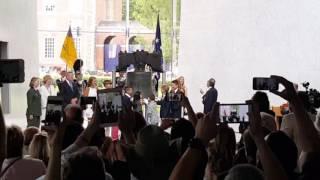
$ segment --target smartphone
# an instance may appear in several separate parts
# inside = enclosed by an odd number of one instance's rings
[[[219,110],[220,122],[221,123],[248,123],[249,121],[248,112],[252,111],[251,110],[251,104],[241,103],[237,103],[239,104],[220,104]]]
[[[256,90],[278,90],[279,86],[279,85],[275,79],[263,77],[254,77],[253,80],[253,89]]]
[[[59,96],[49,96],[47,102],[46,113],[44,122],[45,126],[49,126],[54,125],[58,126],[60,123],[62,119],[63,115],[63,97]]]
[[[80,100],[80,104],[83,114],[83,118],[86,120],[91,120],[94,113],[94,108],[95,110],[94,106],[96,102],[96,97],[87,97],[81,96]]]
[[[120,114],[124,109],[122,103],[122,89],[120,88],[114,88],[112,89],[108,89],[98,90],[98,99],[97,99],[100,112],[98,112],[99,114],[97,117],[101,118],[101,127],[108,127],[117,125],[119,121]]]

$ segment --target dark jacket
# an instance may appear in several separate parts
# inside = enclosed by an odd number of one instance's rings
[[[213,87],[211,88],[210,88],[202,98],[203,98],[204,112],[206,114],[210,112],[212,110],[213,106],[217,101],[218,94],[217,90]]]
[[[167,118],[169,117],[170,109],[170,102],[168,100],[168,94],[166,94],[164,98],[156,103],[159,105],[160,105],[160,118]]]
[[[124,95],[123,97],[122,95],[122,104],[125,109],[132,110],[133,106],[133,103],[132,103],[130,98],[128,96]]]
[[[35,88],[30,88],[27,93],[27,110],[26,115],[29,116],[31,115],[36,116],[40,116],[42,115],[41,106],[41,95],[39,91],[34,89]]]
[[[182,109],[181,102],[179,101],[171,101],[170,104],[170,117],[173,118],[181,118],[182,114]],[[180,96],[181,99],[181,94],[184,94],[179,90],[176,92],[171,91],[173,92],[171,93],[174,93],[174,99],[176,99],[176,97]]]
[[[80,98],[80,95],[78,87],[74,82],[72,82],[72,86],[73,88],[70,87],[67,81],[68,80],[64,81],[61,85],[61,96],[63,96],[64,101],[64,105],[70,104],[71,103],[71,99],[76,98]]]
[[[74,82],[77,86],[78,90],[81,96],[82,95],[84,94],[84,90],[86,89],[87,85],[87,81],[85,80],[83,80],[81,84],[76,80],[74,80]]]

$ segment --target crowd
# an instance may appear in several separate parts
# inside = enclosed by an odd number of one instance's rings
[[[93,115],[87,127],[83,127],[84,118],[82,110],[78,103],[80,96],[97,96],[97,80],[93,77],[86,82],[77,73],[74,81],[72,73],[67,73],[57,82],[60,91],[56,92],[51,88],[53,80],[48,75],[43,80],[43,84],[40,88],[40,78],[32,78],[27,96],[28,100],[27,120],[29,125],[24,131],[16,126],[7,127],[0,105],[0,163],[1,167],[0,180],[43,180],[154,180],[264,180],[320,180],[320,157],[319,120],[311,109],[309,99],[302,93],[296,91],[292,82],[280,76],[270,76],[286,88],[282,91],[271,92],[289,102],[290,112],[283,117],[283,121],[280,126],[276,126],[275,114],[270,108],[270,104],[266,93],[258,91],[246,102],[252,106],[248,114],[250,123],[241,123],[239,130],[242,138],[237,142],[235,136],[235,131],[225,123],[220,123],[218,93],[215,87],[215,79],[209,79],[207,83],[208,88],[206,92],[202,91],[204,108],[203,112],[195,112],[187,97],[188,93],[183,77],[171,82],[171,90],[169,85],[161,85],[162,97],[157,99],[154,95],[148,97],[149,102],[143,102],[144,96],[139,92],[133,92],[132,87],[123,86],[124,91],[122,101],[125,111],[120,112],[118,125],[121,135],[118,139],[106,136],[105,129],[101,127],[101,119],[99,115],[99,106],[95,106]],[[49,128],[39,128],[41,116],[45,107],[45,98],[55,94],[62,96],[64,104],[64,115],[60,124]],[[112,88],[112,83],[106,80],[104,88]],[[160,105],[160,113],[155,109]],[[146,110],[142,110],[142,105],[146,106]]]

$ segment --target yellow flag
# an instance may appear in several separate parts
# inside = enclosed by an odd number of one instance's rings
[[[60,56],[66,63],[68,67],[68,68],[72,68],[75,61],[76,61],[77,57],[77,52],[76,50],[74,41],[72,35],[71,28],[70,26],[62,48]]]

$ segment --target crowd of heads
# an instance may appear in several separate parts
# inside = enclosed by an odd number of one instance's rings
[[[184,104],[184,108],[188,109],[187,116],[177,120],[163,119],[160,125],[148,125],[143,115],[130,109],[120,115],[120,120],[118,126],[121,132],[119,139],[114,139],[106,135],[107,128],[99,126],[99,121],[94,117],[87,128],[83,128],[83,114],[80,106],[70,104],[65,107],[63,121],[58,127],[51,127],[41,128],[30,127],[22,131],[21,127],[11,126],[6,128],[6,159],[20,157],[41,160],[45,167],[51,166],[53,156],[56,150],[55,146],[61,144],[62,157],[61,162],[61,180],[87,180],[91,179],[100,180],[110,179],[121,180],[137,179],[142,180],[175,180],[174,176],[179,166],[193,166],[187,163],[199,163],[200,165],[190,170],[194,172],[194,179],[256,180],[270,179],[265,160],[265,152],[259,152],[261,147],[255,135],[252,131],[249,123],[241,124],[239,129],[234,129],[226,123],[221,123],[206,121],[213,118],[214,109],[208,114],[192,112],[192,107]],[[276,125],[275,112],[271,111],[268,95],[264,92],[259,91],[253,95],[252,100],[258,108],[262,126],[259,133],[263,138],[265,146],[280,165],[288,179],[319,179],[319,168],[320,152],[316,148],[306,154],[298,152],[298,144],[290,137]],[[206,126],[211,123],[217,123],[214,137],[205,146],[206,151],[201,162],[191,161],[198,156],[190,156],[198,151],[191,151],[190,142],[201,133]],[[178,91],[187,92],[183,76],[171,82],[171,91]],[[133,92],[132,87],[124,86],[124,92],[137,100],[141,100],[141,92]],[[303,108],[302,112],[309,109],[308,99],[301,93],[297,93],[297,97],[301,100]],[[34,88],[39,86],[40,81],[37,77],[30,81],[30,87]],[[164,94],[170,93],[170,85],[163,84],[160,91]],[[88,87],[97,87],[96,78],[89,78]],[[112,81],[107,80],[103,82],[105,88],[112,88]],[[207,83],[208,87],[215,87],[215,79],[210,79]],[[66,80],[73,79],[73,74],[65,72]],[[44,85],[53,79],[46,75],[43,81]],[[77,150],[69,154],[66,153],[77,147]],[[156,96],[152,95],[150,100],[156,100]],[[49,167],[45,175],[50,176]],[[294,108],[291,113],[300,111]],[[183,160],[188,154],[191,158]],[[297,127],[293,131],[302,131]],[[63,135],[59,141],[60,131]],[[242,137],[237,141],[236,135]],[[189,100],[184,96],[184,102]],[[315,142],[315,147],[319,145]],[[299,157],[303,157],[300,162]]]

